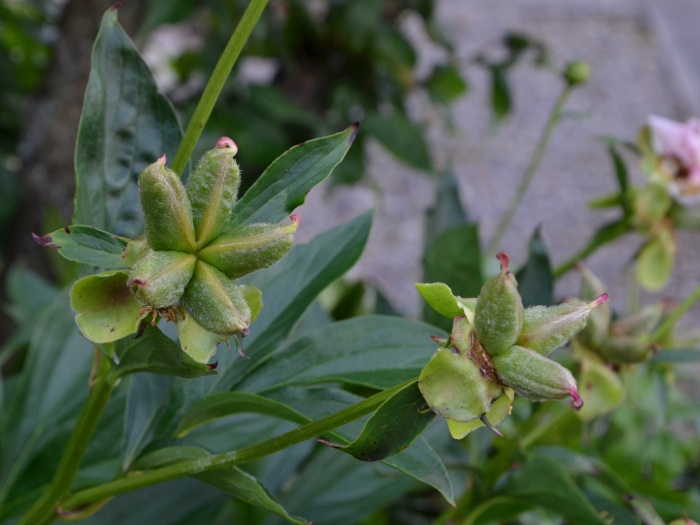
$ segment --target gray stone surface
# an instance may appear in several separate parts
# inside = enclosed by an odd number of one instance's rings
[[[471,61],[476,52],[495,47],[501,35],[508,30],[521,31],[547,41],[557,64],[580,58],[591,62],[594,72],[590,83],[573,94],[566,108],[578,117],[564,119],[555,132],[540,169],[500,248],[509,252],[517,266],[524,261],[527,241],[536,227],[540,226],[555,263],[561,262],[583,245],[596,227],[611,219],[616,213],[589,210],[587,201],[614,191],[615,183],[606,151],[596,137],[604,134],[632,140],[650,113],[685,121],[696,109],[700,91],[692,89],[700,78],[699,36],[695,30],[700,18],[691,23],[684,15],[698,17],[700,2],[676,0],[651,5],[639,0],[564,2],[553,0],[443,0],[438,3],[440,23],[455,43],[459,64],[471,83],[471,92],[452,106],[452,117],[457,129],[448,133],[440,123],[440,118],[419,93],[412,102],[416,115],[428,124],[433,154],[440,166],[451,160],[458,178],[462,200],[474,218],[480,221],[483,242],[488,242],[512,196],[562,83],[550,72],[523,64],[514,71],[513,80],[516,107],[512,117],[494,130],[488,107],[488,77]],[[422,305],[412,283],[421,280],[420,259],[424,240],[423,215],[434,199],[434,186],[429,176],[405,168],[378,147],[372,147],[371,184],[382,190],[380,194],[365,186],[330,192],[326,189],[314,191],[301,211],[300,239],[306,239],[375,206],[374,230],[367,251],[350,276],[372,281],[407,315],[417,315]],[[631,238],[603,249],[589,260],[589,266],[610,283],[614,306],[623,307],[625,274],[640,239]],[[656,296],[682,298],[699,283],[699,235],[682,235],[677,267],[670,285]],[[561,280],[556,291],[562,295],[576,294],[578,277],[570,275]],[[435,60],[428,45],[423,61]],[[644,179],[632,163],[634,180]]]

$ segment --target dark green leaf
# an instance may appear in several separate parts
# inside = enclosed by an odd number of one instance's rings
[[[435,203],[426,214],[426,230],[428,240],[425,245],[430,245],[434,238],[451,228],[461,226],[470,222],[467,210],[464,207],[460,198],[459,187],[455,178],[453,167],[450,165],[443,171],[439,181]]]
[[[414,123],[402,112],[395,111],[390,115],[384,115],[372,114],[367,116],[363,123],[363,128],[370,135],[374,137],[390,152],[400,160],[415,168],[426,171],[431,171],[432,163],[422,129],[419,125]]]
[[[650,502],[642,498],[631,496],[627,496],[626,499],[635,513],[645,525],[665,525],[664,521],[658,514]]]
[[[251,327],[250,335],[244,341],[251,360],[239,360],[221,376],[217,383],[217,390],[229,390],[243,377],[262,362],[289,333],[321,291],[351,268],[361,254],[369,234],[372,217],[368,212],[351,222],[318,236],[308,244],[295,246],[283,260],[268,269],[254,273],[249,282],[262,290],[264,306],[260,316]]]
[[[162,333],[159,329],[149,326],[140,337],[136,338],[131,337],[122,339],[115,343],[116,352],[120,362],[113,372],[120,377],[132,373],[146,372],[183,377],[196,377],[213,374],[215,366],[197,362],[190,358],[177,344]]]
[[[351,443],[347,445],[340,445],[324,442],[331,446],[349,454],[362,461],[378,461],[394,455],[409,447],[435,417],[435,413],[430,410],[421,394],[416,381],[406,386],[382,404],[367,422],[359,436]]]
[[[606,525],[606,522],[602,519],[597,511],[586,498],[585,494],[577,487],[572,478],[560,463],[553,459],[542,456],[535,456],[526,462],[523,466],[513,477],[502,494],[539,505],[563,517],[568,521],[580,525]]]
[[[276,159],[237,203],[231,220],[230,227],[241,224],[261,222],[276,223],[283,219],[296,208],[304,203],[307,194],[311,189],[329,176],[335,166],[340,163],[353,142],[359,128],[357,125],[352,125],[344,131],[330,136],[309,141],[292,148]]]
[[[127,268],[122,254],[127,245],[127,241],[117,236],[89,226],[73,225],[42,236],[34,236],[36,242],[44,247],[56,248],[65,259],[78,262],[106,270]]]
[[[632,215],[631,202],[631,196],[629,192],[629,179],[628,170],[623,158],[618,151],[616,145],[613,143],[608,143],[608,152],[611,158],[616,177],[620,191],[621,203],[623,207],[625,217],[629,217]]]
[[[453,66],[438,66],[435,69],[428,83],[428,87],[431,97],[435,100],[442,103],[448,103],[453,101],[458,98],[466,92],[468,88],[467,84],[460,74],[458,69]]]
[[[87,225],[128,237],[135,237],[143,231],[143,225],[137,183],[137,174],[164,153],[173,157],[182,135],[171,106],[158,92],[157,86],[137,49],[118,23],[116,9],[112,8],[105,14],[93,49],[92,64],[77,141],[75,161],[77,184],[73,223]]]
[[[434,238],[426,248],[426,252],[424,256],[424,282],[442,282],[449,286],[454,294],[466,298],[478,296],[482,287],[481,255],[478,226],[470,224],[465,224],[447,230]],[[426,320],[448,331],[452,322],[427,308],[425,312]]]
[[[542,239],[540,230],[538,228],[531,238],[528,247],[528,259],[524,266],[520,268],[516,274],[518,289],[522,297],[523,305],[527,307],[537,305],[553,305],[554,279],[552,268],[547,249]]]
[[[175,433],[178,437],[183,437],[194,428],[220,418],[239,413],[255,413],[288,420],[296,423],[303,424],[309,421],[306,417],[279,402],[251,393],[229,391],[211,395],[206,397],[189,407],[179,423]]]
[[[491,109],[496,121],[499,121],[509,114],[512,108],[512,103],[510,87],[503,67],[496,66],[491,68]]]
[[[432,326],[395,317],[373,316],[364,316],[322,327],[272,354],[264,364],[243,380],[238,389],[260,392],[287,385],[299,385],[341,381],[382,389],[387,388],[416,377],[431,355],[434,346],[431,335],[446,335]]]
[[[240,469],[236,467],[207,472],[192,476],[196,479],[225,491],[232,496],[264,510],[280,515],[292,523],[307,524],[306,520],[290,516],[283,507],[276,502],[255,477]],[[199,459],[209,456],[208,452],[202,448],[191,446],[174,446],[152,452],[143,457],[134,465],[134,469],[140,470],[161,468],[187,461]]]

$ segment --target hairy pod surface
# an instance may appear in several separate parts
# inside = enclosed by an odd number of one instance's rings
[[[144,256],[131,270],[127,284],[142,304],[157,308],[163,308],[175,305],[183,294],[185,289],[193,274],[196,260],[194,255],[175,251],[153,251]]]
[[[603,294],[590,303],[577,300],[554,306],[536,306],[525,309],[522,330],[517,340],[516,345],[531,349],[542,355],[547,356],[553,351],[565,345],[580,331],[585,327],[593,309],[608,300],[607,294]]]
[[[517,289],[517,282],[508,268],[508,255],[502,252],[495,256],[501,261],[501,269],[500,274],[487,282],[482,288],[476,303],[474,317],[474,325],[478,339],[488,353],[492,356],[500,354],[515,344],[522,329],[524,317],[524,309],[520,295]]]
[[[418,385],[423,396],[430,407],[436,413],[454,421],[467,422],[481,417],[487,413],[493,400],[502,394],[502,388],[489,382],[482,375],[478,368],[468,357],[457,354],[445,349],[438,349],[431,359],[421,372]]]
[[[299,222],[297,215],[291,215],[292,223],[288,225],[256,224],[242,226],[222,235],[212,243],[198,253],[198,258],[216,267],[232,280],[244,275],[269,266],[281,259],[291,248]]]
[[[145,230],[149,245],[155,251],[178,251],[190,253],[194,252],[195,246],[195,236],[190,202],[185,189],[179,177],[171,170],[165,166],[165,155],[157,161],[146,168],[138,177],[141,202],[144,213]]]
[[[237,193],[240,185],[240,169],[234,158],[237,148],[234,142],[228,137],[222,137],[217,143],[215,148],[206,152],[198,162],[188,182],[186,189],[191,204],[197,247],[201,248],[216,238],[227,227],[237,197]]]
[[[552,399],[561,399],[572,396],[572,406],[577,409],[583,407],[583,402],[578,392],[575,380],[569,370],[552,360],[539,354],[533,350],[519,346],[513,346],[505,352],[493,357],[493,363],[497,372],[504,384],[511,387],[515,392],[532,401],[542,401]]]
[[[231,336],[237,333],[247,334],[249,325],[251,321],[251,311],[239,287],[235,285],[221,272],[207,263],[198,260],[191,280],[186,288],[182,299],[182,303],[188,313],[204,328],[213,333],[225,336]]]

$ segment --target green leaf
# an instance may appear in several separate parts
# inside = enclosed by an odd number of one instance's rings
[[[158,91],[156,83],[133,43],[118,23],[116,9],[111,8],[104,16],[92,53],[92,65],[78,134],[75,159],[77,184],[73,223],[87,225],[128,237],[137,237],[144,229],[136,180],[138,173],[164,153],[173,158],[182,135],[171,106]]]
[[[432,170],[432,161],[424,137],[422,128],[408,119],[404,113],[395,110],[391,115],[382,115],[374,114],[368,115],[363,123],[363,127],[369,135],[374,137],[390,152],[400,160],[417,169],[428,171]]]
[[[351,145],[359,129],[358,125],[353,125],[342,132],[322,138],[308,141],[292,148],[276,159],[237,203],[229,225],[229,229],[236,225],[262,222],[275,223],[283,219],[304,202],[307,194],[312,188],[327,178],[336,165],[340,163]]]
[[[470,222],[467,211],[462,204],[459,193],[459,187],[455,178],[453,166],[449,165],[442,172],[439,182],[435,203],[426,213],[426,230],[430,232],[434,236],[441,234],[451,228],[461,226]]]
[[[424,281],[429,282],[441,282],[449,286],[453,293],[461,297],[475,297],[479,295],[482,286],[481,255],[478,226],[470,224],[466,224],[446,230],[435,238],[426,248],[426,252],[424,256]],[[444,329],[449,329],[451,323],[443,321],[439,318],[432,317],[426,311],[426,320],[431,322]]]
[[[536,504],[561,516],[567,521],[581,525],[607,525],[587,499],[584,493],[578,488],[570,475],[556,460],[542,456],[535,456],[528,460],[519,471],[517,471],[503,492],[503,495],[517,498],[521,500]]]
[[[453,294],[449,286],[443,283],[416,283],[416,288],[426,302],[439,314],[451,320],[457,316],[464,315],[463,309],[458,299]]]
[[[505,68],[498,66],[491,67],[491,109],[496,121],[499,121],[508,115],[512,109],[512,100],[510,86],[505,72]]]
[[[622,403],[625,396],[625,389],[618,374],[598,358],[584,355],[580,361],[581,372],[578,380],[581,390],[581,394],[585,401],[584,405],[576,414],[585,421],[590,421],[597,417],[610,412]]]
[[[244,340],[245,348],[252,359],[243,361],[239,360],[220,377],[216,389],[229,390],[243,377],[263,362],[275,348],[289,333],[321,291],[351,268],[359,258],[369,235],[372,216],[368,212],[349,223],[318,236],[308,244],[295,246],[283,260],[273,266],[252,275],[249,282],[264,291],[263,298],[265,305],[258,319],[251,326],[250,335]]]
[[[392,317],[370,315],[339,322],[318,329],[272,354],[266,362],[242,381],[238,388],[242,390],[261,392],[288,385],[304,385],[340,381],[381,389],[390,387],[418,376],[421,370],[432,354],[434,347],[431,336],[435,334],[445,337],[435,327],[418,322]]]
[[[629,179],[628,170],[623,158],[618,151],[615,143],[608,143],[608,152],[611,158],[619,189],[620,203],[623,207],[625,217],[629,217],[632,213],[629,190]]]
[[[162,333],[159,329],[149,326],[139,338],[124,338],[115,343],[116,352],[119,359],[119,363],[114,372],[119,377],[132,373],[146,372],[183,377],[196,377],[213,374],[216,365],[203,364],[193,360],[177,344]]]
[[[224,491],[234,497],[263,510],[277,514],[285,518],[289,522],[297,524],[307,524],[307,520],[290,516],[282,506],[276,502],[255,477],[240,469],[236,467],[207,472],[192,477]],[[209,456],[208,452],[202,448],[190,446],[176,446],[157,450],[141,458],[135,463],[134,468],[142,470],[147,469],[155,469],[177,464],[181,462],[197,459]]]
[[[638,281],[647,289],[651,291],[657,291],[664,287],[671,275],[674,266],[677,247],[672,233],[669,229],[665,228],[658,232],[657,236],[655,237],[644,246],[638,256],[636,273]]]
[[[347,445],[339,445],[324,441],[324,443],[345,452],[362,461],[378,461],[394,455],[409,447],[435,417],[435,413],[431,412],[419,390],[417,381],[406,386],[382,404],[366,423],[360,435],[351,443]]]
[[[127,244],[126,240],[117,236],[89,226],[73,225],[42,236],[34,235],[34,240],[43,247],[56,248],[65,259],[108,270],[129,268],[122,256]]]
[[[531,238],[528,247],[528,259],[524,266],[520,268],[516,274],[516,278],[518,282],[518,290],[521,295],[524,306],[545,305],[553,305],[554,278],[551,264],[547,249],[542,239],[540,230],[538,228]]]
[[[649,501],[635,496],[627,496],[626,499],[635,513],[645,525],[665,525],[665,523],[656,511]]]
[[[468,85],[460,74],[458,68],[451,66],[437,66],[428,82],[428,89],[433,100],[443,103],[450,103],[468,91]]]
[[[226,416],[241,413],[256,413],[287,420],[301,424],[309,422],[307,417],[279,402],[251,393],[229,391],[210,395],[190,406],[180,421],[174,433],[177,437],[183,437],[195,428]]]

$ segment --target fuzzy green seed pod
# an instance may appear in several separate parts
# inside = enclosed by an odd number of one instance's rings
[[[522,329],[524,317],[524,309],[520,295],[517,289],[517,281],[508,268],[509,256],[501,251],[496,257],[501,261],[501,270],[499,274],[484,285],[476,304],[474,316],[474,325],[478,339],[488,353],[492,356],[498,355],[514,345]]]
[[[608,295],[604,293],[590,303],[577,300],[554,306],[536,306],[525,309],[523,327],[516,344],[533,350],[542,355],[547,356],[553,351],[563,346],[570,341],[573,336],[585,327],[593,309],[608,300]]]
[[[282,258],[291,248],[299,222],[298,216],[291,215],[292,224],[286,225],[256,224],[241,226],[227,233],[223,234],[211,244],[199,252],[198,258],[221,270],[229,279],[234,279],[263,268],[270,266]]]
[[[431,409],[438,414],[455,421],[467,422],[484,416],[489,410],[492,400],[500,396],[502,392],[502,388],[487,381],[481,374],[478,368],[469,358],[444,349],[438,349],[421,373],[419,379],[419,389]]]
[[[206,152],[199,160],[188,182],[186,190],[192,206],[192,211],[198,249],[205,246],[217,237],[227,227],[236,198],[240,183],[240,169],[234,158],[237,152],[237,145],[229,137],[223,137],[217,141],[215,148]]]
[[[152,251],[143,257],[131,270],[127,284],[142,304],[157,308],[164,308],[175,305],[183,294],[185,289],[193,274],[196,260],[195,255],[172,251]]]
[[[146,168],[139,176],[139,185],[142,208],[144,212],[145,230],[148,242],[152,249],[158,251],[178,251],[190,253],[194,252],[195,238],[191,206],[184,187],[176,174],[165,166],[166,159],[164,154],[160,159]]]
[[[668,303],[661,302],[646,306],[638,311],[615,321],[611,327],[610,333],[612,337],[629,336],[639,336],[651,333],[661,320],[665,312],[668,308]]]
[[[630,364],[643,362],[649,359],[652,355],[652,348],[645,337],[616,337],[605,341],[596,351],[608,362],[614,364]]]
[[[205,329],[213,333],[226,336],[231,336],[238,333],[247,334],[249,325],[251,321],[251,311],[239,287],[234,285],[231,280],[218,270],[205,262],[198,260],[191,280],[186,288],[181,302],[189,314]]]
[[[539,354],[533,350],[519,346],[513,346],[506,351],[493,357],[493,363],[499,376],[504,384],[512,388],[515,392],[532,401],[542,401],[550,399],[561,399],[572,396],[572,406],[578,410],[584,405],[577,389],[576,382],[569,370],[552,360]]]
[[[610,304],[606,302],[591,311],[588,321],[584,329],[578,334],[577,339],[590,348],[595,348],[601,344],[608,336],[611,320],[611,311]],[[585,301],[592,301],[605,292],[605,287],[601,280],[589,270],[584,264],[578,263],[576,267],[582,276],[582,282],[579,294],[581,299]]]

